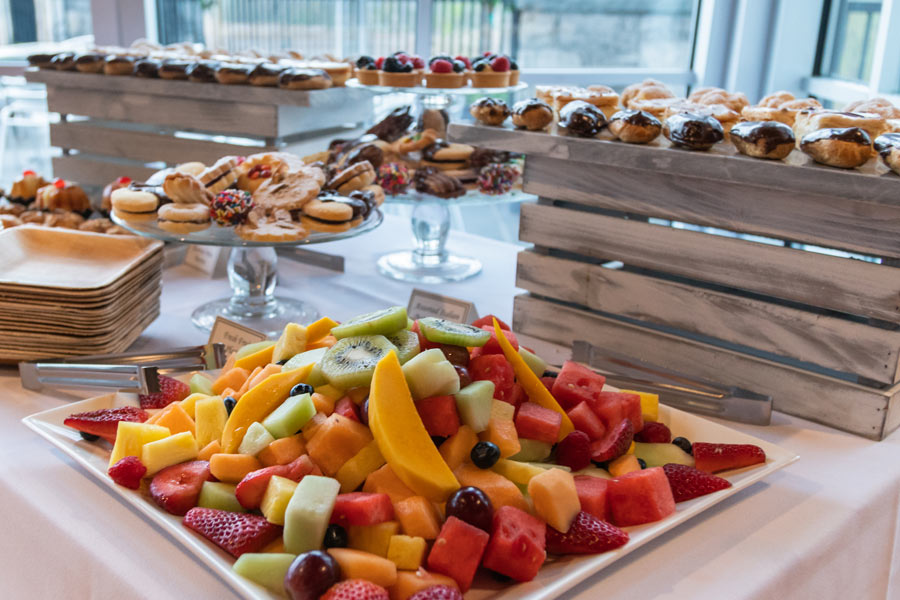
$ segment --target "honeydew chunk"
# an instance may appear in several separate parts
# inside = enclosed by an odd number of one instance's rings
[[[546,469],[535,466],[525,462],[519,462],[500,458],[491,469],[517,484],[523,485],[527,485],[531,479],[543,473]]]
[[[186,461],[195,459],[198,455],[199,449],[193,435],[189,432],[182,432],[145,444],[142,448],[141,461],[147,469],[146,476],[151,476],[166,467]]]
[[[283,534],[286,551],[297,554],[320,548],[340,489],[340,483],[335,479],[307,474],[297,485],[285,512]]]
[[[268,340],[263,340],[263,341],[247,344],[238,349],[235,355],[236,362],[237,361],[256,353],[261,350],[274,346],[275,342]],[[235,364],[237,367],[237,362]]]
[[[315,364],[319,362],[328,350],[328,347],[323,347],[298,353],[289,359],[285,364],[282,369],[283,372],[308,365],[309,364]],[[310,385],[314,385],[311,381]]]
[[[169,436],[170,432],[168,428],[154,424],[120,421],[117,426],[116,440],[111,454],[109,463],[110,467],[126,456],[134,456],[141,459],[142,449],[145,444],[159,440]]]
[[[424,538],[415,536],[399,535],[394,535],[390,539],[387,555],[388,559],[395,563],[398,569],[407,570],[416,570],[421,566],[424,556],[427,544]]]
[[[491,413],[495,388],[494,383],[486,380],[473,382],[454,395],[461,422],[471,428],[475,433],[479,433],[487,428]]]
[[[543,461],[551,455],[553,445],[548,443],[524,438],[519,438],[520,447],[520,451],[509,458],[512,460],[527,462]]]
[[[531,479],[528,484],[528,493],[533,502],[536,515],[557,531],[566,532],[581,508],[573,476],[569,473],[558,469],[549,469]]]
[[[204,449],[211,441],[220,440],[228,415],[223,401],[217,395],[196,400],[194,408],[197,445]]]
[[[573,472],[573,475],[583,475],[601,478],[604,479],[613,479],[612,475],[606,470],[593,465],[589,465],[589,466],[577,471]]]
[[[289,397],[262,421],[262,424],[275,439],[285,438],[296,434],[312,417],[317,412],[310,395],[306,393]]]
[[[547,369],[548,363],[538,356],[521,346],[520,346],[518,350],[519,355],[521,356],[525,363],[533,373],[539,377],[541,377]]]
[[[284,580],[290,566],[296,557],[294,554],[284,553],[245,553],[240,556],[233,565],[234,572],[280,595],[284,595]]]
[[[648,468],[659,466],[663,466],[669,463],[673,463],[691,466],[695,464],[693,456],[685,452],[679,447],[674,444],[668,443],[646,443],[634,442],[634,454],[636,457],[644,460]]]
[[[279,476],[272,476],[269,481],[261,503],[260,510],[269,522],[279,525],[284,525],[286,509],[293,495],[298,483],[292,480]]]
[[[402,370],[412,395],[415,400],[436,396],[456,394],[459,390],[459,377],[454,367],[446,358],[440,349],[434,348],[420,353],[402,365]]]
[[[244,508],[238,501],[235,494],[236,485],[227,483],[206,481],[203,484],[198,500],[197,505],[201,507],[222,510],[232,512],[247,512]]]
[[[273,361],[272,356],[275,345],[273,341],[261,342],[260,348],[235,360],[235,367],[246,369],[251,372],[257,368],[261,368]]]
[[[490,418],[496,419],[502,421],[514,421],[515,407],[511,404],[501,400],[492,399],[490,414]]]
[[[189,381],[189,386],[191,394],[197,393],[205,395],[214,395],[212,380],[200,373],[194,373]]]
[[[238,448],[238,453],[253,456],[255,456],[268,445],[276,439],[271,434],[260,422],[254,422],[248,428],[241,443]]]

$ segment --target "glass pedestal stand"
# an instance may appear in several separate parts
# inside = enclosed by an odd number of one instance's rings
[[[276,338],[289,322],[310,323],[321,315],[315,307],[304,301],[275,295],[277,280],[277,248],[328,242],[353,237],[369,231],[380,225],[384,217],[378,209],[372,211],[362,224],[345,232],[335,233],[313,232],[303,240],[291,242],[251,242],[238,237],[232,228],[214,225],[203,231],[177,235],[160,229],[155,221],[129,222],[112,215],[113,221],[136,234],[169,242],[215,246],[232,250],[227,267],[228,279],[232,289],[232,296],[204,303],[192,312],[192,323],[202,330],[210,330],[219,315]]]

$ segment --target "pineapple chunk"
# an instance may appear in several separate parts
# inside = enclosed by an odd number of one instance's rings
[[[377,555],[383,557],[387,557],[391,537],[399,534],[399,522],[395,521],[389,521],[383,523],[367,526],[350,526],[347,528],[348,538],[348,547]]]
[[[275,345],[271,360],[276,363],[290,358],[299,353],[305,351],[307,340],[307,328],[296,323],[289,323],[285,328],[276,344]]]
[[[117,427],[116,441],[111,454],[109,463],[110,467],[126,456],[134,456],[140,458],[142,454],[142,449],[145,444],[159,440],[169,436],[170,432],[168,428],[157,425],[143,423],[120,421]]]
[[[195,419],[196,437],[198,445],[202,448],[214,440],[220,440],[228,416],[223,400],[217,396],[212,396],[197,400],[194,408],[195,414]]]
[[[424,556],[426,548],[426,539],[419,537],[414,537],[403,535],[394,535],[390,539],[387,556],[387,558],[396,564],[398,569],[413,571],[417,569],[421,566]]]
[[[182,432],[145,444],[142,448],[141,461],[147,469],[146,476],[151,476],[166,467],[197,458],[199,451],[195,438],[190,432]]]
[[[381,467],[386,462],[379,449],[376,441],[372,440],[338,470],[335,477],[341,483],[341,493],[348,493],[357,489],[365,480],[368,475]]]
[[[261,511],[268,521],[274,524],[283,525],[285,520],[285,512],[298,483],[286,478],[278,476],[271,476],[261,503]]]

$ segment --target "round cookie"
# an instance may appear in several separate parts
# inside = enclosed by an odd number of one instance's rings
[[[353,164],[339,172],[328,183],[328,188],[337,190],[341,195],[347,195],[351,192],[362,188],[373,183],[377,177],[374,169],[369,161],[362,161]]]
[[[194,176],[196,177],[201,175],[207,168],[205,164],[201,162],[195,161],[193,162],[189,162],[176,165],[174,169],[176,172]]]
[[[441,170],[459,170],[465,168],[467,162],[474,151],[474,147],[465,144],[455,143],[448,143],[442,140],[438,140],[435,144],[427,148],[422,151],[422,165],[435,167]]]
[[[305,206],[301,218],[301,222],[304,226],[313,231],[332,232],[343,232],[361,223],[363,217],[355,215],[354,205],[343,198],[324,196],[313,200]]]
[[[110,199],[113,212],[125,221],[144,221],[156,218],[156,214],[159,207],[159,199],[154,193],[126,188],[121,188],[111,192]]]
[[[164,205],[158,210],[158,226],[165,231],[178,234],[185,234],[206,229],[210,226],[210,214],[208,205],[204,203],[186,204],[177,204],[173,203]]]
[[[249,193],[243,190],[229,189],[225,189],[217,194],[210,204],[210,214],[213,220],[218,224],[224,226],[232,226],[237,225],[244,221],[247,215],[253,206],[253,202]]]
[[[420,151],[436,142],[438,138],[437,132],[432,129],[424,129],[426,130],[402,137],[394,143],[395,150],[400,154],[407,154],[411,152]]]
[[[237,227],[236,231],[241,238],[249,241],[258,242],[285,242],[300,241],[308,236],[308,230],[301,225],[290,221],[282,220],[267,220],[256,223],[247,223]]]
[[[321,190],[324,178],[321,169],[310,166],[302,166],[290,171],[281,172],[269,179],[257,189],[253,196],[254,203],[263,210],[272,211],[277,209],[294,210],[302,209],[307,203],[318,195]]]
[[[532,98],[518,102],[513,106],[512,113],[512,123],[518,128],[522,128],[532,131],[539,131],[544,129],[553,122],[554,116],[553,109],[546,103],[536,98]]]
[[[381,206],[385,199],[385,193],[383,189],[380,185],[375,184],[371,184],[362,188],[359,192],[367,193],[371,193],[373,198],[374,204],[376,206]]]

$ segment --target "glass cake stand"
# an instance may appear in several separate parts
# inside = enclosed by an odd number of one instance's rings
[[[354,237],[373,230],[381,224],[383,216],[379,209],[373,209],[361,224],[344,232],[335,233],[313,232],[303,240],[287,242],[255,242],[242,239],[234,232],[234,228],[212,225],[206,230],[185,234],[176,234],[160,229],[155,220],[143,222],[130,222],[121,219],[113,213],[111,217],[114,222],[135,234],[168,242],[214,246],[232,249],[226,269],[233,296],[205,303],[192,312],[192,322],[201,329],[209,331],[219,315],[264,333],[271,337],[277,337],[288,322],[309,323],[320,317],[317,308],[302,300],[274,295],[277,279],[277,248],[323,243]]]

